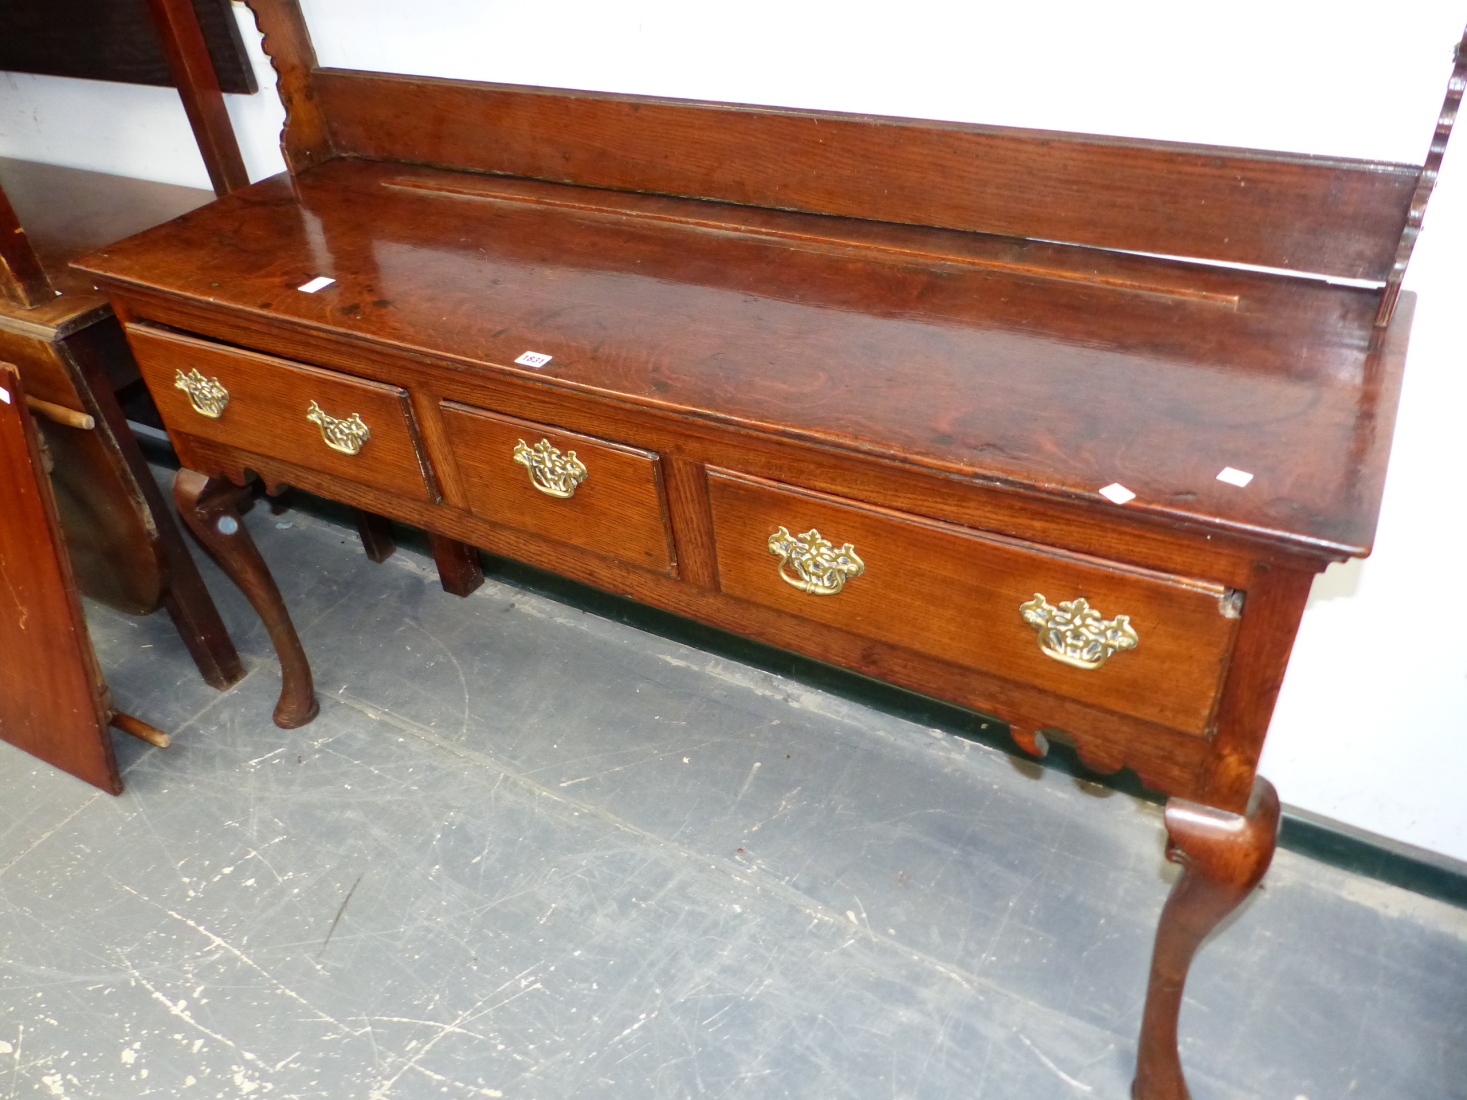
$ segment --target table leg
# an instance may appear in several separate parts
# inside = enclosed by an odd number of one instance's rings
[[[212,479],[188,469],[180,469],[174,480],[173,491],[178,510],[186,525],[225,573],[240,587],[264,622],[280,662],[282,675],[281,695],[274,711],[274,723],[283,728],[295,728],[309,723],[318,713],[309,664],[275,581],[240,518],[239,503],[250,492],[223,479]]]
[[[390,520],[380,515],[354,507],[355,520],[360,539],[367,557],[374,563],[381,563],[393,554],[396,548],[395,540]]]
[[[465,598],[483,584],[484,577],[477,550],[466,544],[429,532],[429,541],[442,586],[446,592]]]
[[[1184,867],[1162,911],[1157,932],[1139,1042],[1137,1071],[1132,1087],[1132,1100],[1190,1100],[1177,1046],[1178,1020],[1186,977],[1197,948],[1217,924],[1249,895],[1265,874],[1274,853],[1280,811],[1276,790],[1260,776],[1255,781],[1246,812],[1240,816],[1176,798],[1167,802],[1168,858]]]

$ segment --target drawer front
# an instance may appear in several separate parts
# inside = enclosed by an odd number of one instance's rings
[[[1239,620],[1223,587],[1122,567],[1093,559],[874,508],[727,472],[709,470],[709,487],[721,588],[725,593],[1193,734],[1206,735]]]
[[[674,559],[663,499],[657,454],[447,401],[441,403],[442,417],[466,493],[468,509],[482,517],[672,576]]]
[[[423,464],[406,390],[251,352],[231,348],[139,324],[127,325],[130,344],[166,424],[170,429],[290,462],[419,500],[436,500]]]

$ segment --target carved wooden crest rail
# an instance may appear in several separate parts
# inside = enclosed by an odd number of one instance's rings
[[[289,484],[430,530],[440,558],[471,578],[476,545],[693,618],[1001,717],[1030,752],[1063,735],[1095,769],[1130,768],[1167,795],[1171,855],[1186,866],[1159,928],[1134,1092],[1142,1100],[1185,1097],[1174,1029],[1187,965],[1201,938],[1256,885],[1271,858],[1279,804],[1255,767],[1312,576],[1331,562],[1370,551],[1413,303],[1390,309],[1432,168],[999,128],[506,86],[319,68],[293,0],[253,0],[289,114],[283,143],[292,172],[93,255],[81,264],[111,294],[185,465],[175,495],[193,530],[255,599],[281,655],[285,681],[276,721],[295,726],[315,715],[309,668],[277,591],[231,509],[250,479]],[[217,416],[175,384],[194,373],[229,396]],[[1298,276],[1131,255],[1118,250],[1265,266]]]

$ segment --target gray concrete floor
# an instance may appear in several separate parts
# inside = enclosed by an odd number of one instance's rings
[[[1158,808],[980,746],[493,581],[465,601],[443,594],[427,561],[408,551],[373,566],[347,531],[311,516],[256,508],[247,520],[278,576],[316,666],[322,716],[303,731],[279,731],[268,720],[279,677],[261,627],[216,571],[208,575],[252,673],[222,695],[201,684],[164,615],[139,620],[90,607],[94,638],[118,706],[174,733],[168,751],[118,737],[127,793],[113,799],[0,744],[0,1097],[541,1098],[1125,1098],[1153,928],[1170,881]],[[1183,1050],[1196,1099],[1467,1098],[1467,912],[1281,851],[1265,887],[1207,946],[1195,967],[1183,1019]]]

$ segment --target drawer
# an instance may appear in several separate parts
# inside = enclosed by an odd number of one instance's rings
[[[896,513],[724,471],[709,470],[709,487],[721,589],[727,594],[1193,734],[1207,734],[1238,623],[1235,601],[1223,586],[1146,571]]]
[[[127,325],[129,341],[150,390],[169,429],[286,461],[419,500],[437,499],[421,457],[407,393],[402,389],[138,324]]]
[[[662,493],[659,461],[657,454],[444,400],[441,413],[471,511],[485,518],[669,575],[674,573],[674,559]]]

